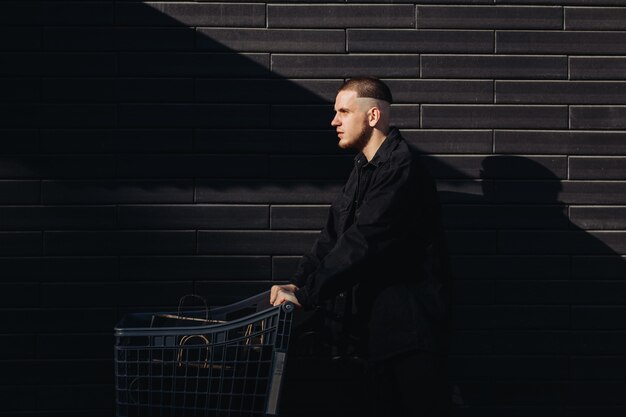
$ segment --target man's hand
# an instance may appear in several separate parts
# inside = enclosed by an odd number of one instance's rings
[[[286,301],[290,301],[297,307],[301,307],[294,293],[298,288],[298,287],[293,284],[286,284],[284,285],[276,285],[272,286],[270,294],[270,303],[274,306],[278,306]]]

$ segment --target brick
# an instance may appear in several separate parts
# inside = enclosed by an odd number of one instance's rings
[[[78,257],[71,254],[67,257],[58,256],[52,257],[46,257],[38,259],[41,267],[41,272],[37,275],[38,282],[84,282],[109,281],[119,275],[119,262],[117,257],[110,256],[84,257]]]
[[[626,257],[622,256],[611,255],[607,256],[572,256],[572,279],[586,279],[589,277],[593,277],[596,279],[621,279],[624,275],[626,268]]]
[[[605,407],[612,405],[626,405],[626,400],[619,394],[626,389],[626,384],[621,381],[619,382],[571,382],[565,385],[562,395],[562,399],[572,406],[589,405],[593,405]]]
[[[189,26],[265,27],[265,6],[261,4],[225,4],[196,3],[186,2],[182,3],[170,2],[159,3],[155,2],[138,3],[130,2],[122,2],[116,5],[116,24],[126,26],[178,26],[182,25]]]
[[[618,180],[626,178],[626,159],[622,157],[582,157],[569,157],[569,171],[571,179],[593,179]]]
[[[269,61],[269,54],[253,53],[236,54],[232,53],[211,53],[199,52],[191,53],[181,52],[177,53],[159,52],[145,52],[128,53],[124,52],[119,54],[119,71],[121,75],[146,77],[147,76],[193,76],[222,77],[262,77],[268,75]]]
[[[102,2],[95,2],[91,1],[87,2],[66,1],[54,1],[52,2],[42,2],[42,10],[43,22],[47,25],[51,26],[58,25],[89,25],[93,26],[98,25],[112,25],[115,21],[114,13],[115,7],[115,3],[110,1]]]
[[[463,81],[441,80],[390,80],[385,82],[390,88],[394,97],[394,103],[493,103],[493,81]]]
[[[484,157],[478,156],[463,156],[453,155],[451,156],[439,156],[435,158],[426,156],[422,158],[422,160],[433,177],[439,179],[472,178],[476,178],[480,176],[480,165]]]
[[[623,5],[622,0],[495,0],[496,3],[509,4],[543,4],[547,3],[551,4],[572,5],[586,5],[590,6],[609,5]]]
[[[457,203],[480,202],[484,202],[486,194],[493,195],[493,185],[492,181],[472,180],[464,180],[437,180],[436,184],[438,191],[439,197],[442,203]]]
[[[40,50],[42,43],[42,29],[37,27],[2,27],[0,30],[0,50],[5,51],[19,51]]]
[[[485,78],[490,79],[494,78],[503,79],[566,79],[568,73],[567,58],[558,56],[522,56],[500,55],[423,55],[421,62],[421,77],[426,78]]]
[[[604,357],[593,357],[575,356],[571,358],[571,378],[574,380],[619,380],[623,379],[624,370],[626,369],[626,357],[622,356]]]
[[[246,127],[269,127],[269,105],[222,105],[200,104],[120,104],[119,109],[119,124],[124,127],[154,127],[181,128],[193,126],[198,127],[235,127],[239,128]]]
[[[626,79],[626,59],[623,57],[569,57],[570,69],[570,79],[593,80],[622,80]]]
[[[70,359],[74,360],[79,359],[110,359],[110,346],[116,344],[112,334],[103,334],[95,333],[93,334],[43,334],[37,335],[37,344],[40,350],[37,353],[39,359]]]
[[[114,161],[110,156],[91,156],[83,155],[77,156],[55,155],[54,157],[32,156],[16,156],[0,158],[0,176],[4,177],[23,178],[43,177],[50,178],[65,178],[88,177],[95,178],[112,176],[115,168]]]
[[[247,130],[235,129],[194,129],[194,150],[217,153],[239,153],[244,148],[246,152],[259,153],[282,154],[329,154],[348,153],[338,147],[338,139],[334,130],[325,127],[324,129],[289,130],[283,129],[251,129]]]
[[[590,417],[598,415],[602,415],[608,417],[619,417],[626,413],[626,407],[622,406],[609,406],[598,405],[594,406],[586,406],[566,407],[563,409],[564,417]]]
[[[39,145],[39,131],[35,129],[0,129],[0,152],[4,154],[15,153],[29,153],[38,151]]]
[[[500,354],[562,354],[567,352],[570,332],[550,331],[531,331],[499,331],[495,333],[494,342],[494,351]]]
[[[415,129],[420,127],[420,105],[398,104],[394,104],[391,108],[391,125],[403,129]]]
[[[417,28],[422,29],[430,28],[434,29],[457,28],[480,29],[562,29],[563,16],[562,7],[534,7],[496,6],[492,5],[487,7],[481,6],[421,6],[417,5]]]
[[[603,31],[620,30],[626,30],[626,8],[619,8],[613,7],[609,8],[595,7],[590,8],[588,7],[565,7],[564,12],[565,30],[599,30]]]
[[[596,106],[592,107],[580,106],[572,106],[570,109],[570,120],[572,129],[626,129],[626,106]]]
[[[585,254],[585,255],[622,253],[626,252],[626,242],[625,235],[621,232],[597,232],[589,233],[577,231],[500,231],[498,235],[498,247],[501,253],[534,254]]]
[[[569,256],[552,254],[544,255],[499,255],[461,256],[454,256],[451,263],[454,275],[457,279],[483,279],[512,280],[537,279],[559,279],[563,280],[570,279],[570,261]]]
[[[453,356],[451,360],[451,368],[457,368],[457,372],[461,369],[461,374],[455,377],[469,379],[489,377],[496,378],[500,381],[505,380],[517,379],[532,380],[549,380],[567,378],[568,366],[567,358],[547,356],[534,356],[485,356],[481,357],[471,356],[467,356],[463,357]]]
[[[347,179],[353,167],[353,157],[349,156],[272,156],[270,159],[270,175],[272,178],[285,179],[312,179],[316,180],[325,179]]]
[[[36,74],[41,73],[41,68],[45,68],[45,76],[88,76],[92,77],[99,76],[118,76],[118,58],[116,53],[105,52],[99,53],[73,52],[61,53],[63,52],[54,52],[52,53],[45,53],[35,59],[30,65],[40,65],[41,67],[30,69]]]
[[[134,152],[176,152],[192,150],[192,129],[41,129],[41,148],[43,152],[50,153],[61,152],[65,153]]]
[[[287,282],[292,275],[296,272],[301,256],[272,256],[272,281],[276,281]]]
[[[123,101],[177,102],[192,101],[194,97],[194,85],[193,80],[188,78],[182,79],[135,79],[137,78],[125,79],[118,79],[116,83],[116,93],[118,100]]]
[[[578,354],[585,354],[618,355],[623,354],[626,344],[626,332],[620,331],[602,331],[592,330],[590,331],[573,331],[568,333],[567,346],[569,353]]]
[[[572,306],[572,329],[599,330],[626,330],[626,308],[622,306]]]
[[[271,68],[273,73],[285,77],[301,78],[306,77],[338,77],[342,78],[358,76],[375,76],[380,78],[397,77],[419,77],[419,55],[360,55],[356,54],[350,55],[299,55],[273,54],[271,58]]]
[[[511,179],[515,178],[520,179],[545,179],[566,178],[567,174],[567,161],[566,157],[552,156],[521,157],[517,156],[489,156],[485,158],[468,156],[466,157],[459,157],[468,160],[474,160],[476,167],[474,171],[465,172],[470,176],[496,180]],[[452,161],[458,157],[443,157],[442,161]]]
[[[41,127],[70,127],[74,128],[87,127],[112,127],[115,125],[117,112],[115,106],[111,104],[44,104],[38,107],[38,125]]]
[[[600,281],[594,276],[589,276],[592,280],[578,280],[570,282],[571,303],[578,305],[620,305],[623,301],[626,294],[626,283],[619,281]]]
[[[72,101],[111,102],[116,99],[116,80],[111,78],[105,79],[94,79],[76,78],[72,79],[62,78],[48,78],[42,80],[42,99],[48,101]]]
[[[42,236],[40,232],[0,232],[0,256],[12,256],[17,255],[21,256],[30,255],[40,255],[42,252]]]
[[[118,158],[117,173],[118,177],[145,178],[174,178],[197,177],[230,178],[263,177],[268,175],[268,163],[265,155],[218,155],[184,154],[169,155],[165,154],[150,154],[138,155],[121,156]]]
[[[0,180],[0,204],[38,204],[40,201],[40,181],[32,180]]]
[[[119,206],[117,219],[119,227],[129,229],[260,229],[269,227],[269,207],[259,205],[183,205],[143,205],[139,206]]]
[[[149,179],[145,180],[88,181],[81,180],[73,181],[43,181],[42,186],[42,199],[45,204],[128,204],[153,203],[193,203],[193,185],[191,180],[159,180]]]
[[[498,202],[519,203],[548,203],[558,201],[567,204],[626,204],[626,182],[571,181],[537,181],[533,182],[523,181],[502,181],[498,183],[495,198]]]
[[[575,54],[588,54],[592,55],[613,54],[626,54],[626,32],[604,32],[544,31],[540,32],[526,31],[496,31],[496,53],[527,53],[532,54],[536,53]]]
[[[545,382],[529,381],[520,382],[516,381],[510,382],[503,381],[494,385],[494,396],[496,404],[524,406],[535,405],[560,405],[561,401],[562,391],[561,383],[557,382]]]
[[[520,306],[459,306],[455,315],[456,324],[456,328],[463,329],[478,329],[505,328],[511,330],[515,329],[524,330],[556,330],[569,328],[569,306],[532,306],[522,305]]]
[[[100,409],[106,409],[110,407],[110,401],[114,394],[112,385],[89,385],[79,384],[71,386],[58,385],[54,386],[39,386],[37,389],[37,403],[42,409],[63,410],[83,410],[91,408]]]
[[[197,202],[210,203],[242,203],[246,204],[271,203],[329,204],[341,189],[344,181],[308,181],[304,184],[300,181],[235,181],[222,180],[218,181],[196,181],[196,196]]]
[[[320,233],[316,231],[198,231],[198,244],[199,252],[205,254],[227,255],[229,254],[264,255],[299,255],[310,249],[313,243]]]
[[[487,354],[492,352],[493,350],[491,338],[491,333],[487,331],[454,331],[450,345],[452,354]]]
[[[12,335],[0,335],[0,352],[5,359],[11,360],[30,359],[35,357],[36,336],[32,335],[10,334]]]
[[[494,49],[494,39],[492,31],[450,30],[403,30],[369,29],[347,29],[347,51],[352,53],[356,52],[367,53],[375,52],[394,53],[491,53]]]
[[[257,79],[197,79],[196,84],[196,100],[214,103],[291,103],[306,104],[334,102],[337,90],[342,85],[342,80],[311,80]]]
[[[123,51],[136,50],[149,51],[153,50],[166,51],[194,50],[194,32],[186,28],[173,28],[169,27],[161,28],[126,27],[50,27],[44,29],[43,46],[44,50],[55,51],[87,50],[92,51]]]
[[[270,221],[271,229],[277,230],[284,229],[307,229],[320,230],[324,225],[329,213],[329,206],[324,205],[316,206],[309,205],[305,206],[300,205],[296,206],[274,205],[270,209]]]
[[[583,229],[612,230],[626,229],[626,206],[603,207],[587,206],[574,206],[570,208],[570,220],[577,226]]]
[[[445,227],[451,229],[482,229],[487,228],[528,229],[567,229],[569,223],[565,207],[560,205],[548,206],[486,205],[447,205],[442,208]]]
[[[196,252],[196,235],[194,231],[101,231],[87,232],[53,231],[55,232],[45,232],[44,237],[45,255],[85,255],[146,254],[192,254]]]
[[[173,279],[215,281],[252,281],[269,280],[271,273],[271,262],[268,256],[173,256],[169,255],[163,256],[155,256],[143,257],[133,256],[120,258],[120,278],[127,281],[150,280],[173,280]]]
[[[0,75],[5,76],[14,76],[18,77],[35,76],[41,73],[41,68],[40,66],[43,59],[37,52],[3,52],[0,56]]]
[[[7,25],[38,25],[43,23],[43,4],[38,2],[6,1],[8,2],[3,2],[3,13],[0,21],[3,26]]]
[[[323,105],[275,105],[271,107],[271,128],[305,129],[305,128],[318,129],[329,127],[334,115],[332,108],[329,104]]]
[[[3,410],[10,412],[20,411],[25,409],[27,410],[36,404],[36,394],[32,388],[27,386],[14,386],[8,385],[0,397],[3,402]]]
[[[52,307],[106,307],[110,305],[138,307],[139,306],[170,306],[177,305],[180,297],[193,292],[192,282],[178,281],[174,282],[158,281],[160,282],[122,283],[99,283],[77,284],[52,283],[43,285],[43,302],[45,306]],[[90,296],[97,293],[98,297]]]
[[[15,308],[38,307],[40,302],[39,298],[38,283],[2,283],[0,286],[0,301],[2,304],[3,308]]]
[[[568,127],[568,110],[566,106],[526,106],[504,105],[478,105],[474,106],[464,105],[422,105],[422,126],[426,128],[536,128],[559,129]]]
[[[95,206],[89,207],[35,206],[13,206],[9,207],[0,207],[0,230],[39,230],[44,229],[48,230],[61,229],[110,229],[114,227],[115,221],[115,211],[114,207],[99,207]]]
[[[337,28],[360,27],[389,28],[410,28],[415,27],[415,17],[414,8],[410,5],[289,5],[268,5],[267,19],[269,28]]]
[[[235,29],[219,28],[198,28],[196,32],[196,48],[200,50],[219,51],[271,52],[334,53],[343,53],[346,49],[345,34],[344,30],[268,29],[251,29],[239,28]]]
[[[492,254],[496,252],[496,246],[497,242],[496,237],[496,233],[492,231],[481,231],[447,231],[446,233],[448,244],[450,254],[456,255],[471,254]]]
[[[245,286],[239,283],[223,282],[198,282],[195,284],[196,292],[202,294],[207,294],[207,303],[211,306],[222,306],[231,304],[237,302],[266,291],[270,288],[271,284],[266,282],[245,283]]]
[[[403,130],[402,135],[411,148],[420,153],[449,154],[471,154],[490,153],[492,150],[492,132],[489,130],[438,130],[421,129],[417,130]]]
[[[494,284],[492,281],[478,280],[467,280],[463,281],[457,281],[452,284],[452,297],[455,305],[490,305],[494,303]]]
[[[528,280],[520,281],[508,280],[506,281],[495,281],[495,299],[498,304],[528,305],[545,304],[549,305],[560,304],[568,304],[571,299],[569,289],[568,281],[554,281],[544,280],[540,281]]]
[[[0,89],[3,93],[0,99],[1,102],[26,102],[38,100],[41,96],[39,83],[31,79],[23,78],[24,79],[12,78],[0,79]]]
[[[572,81],[540,82],[530,82],[496,81],[495,96],[497,103],[519,103],[576,104],[626,104],[626,82],[578,82]]]
[[[0,260],[0,268],[2,268],[3,274],[3,282],[19,282],[38,281],[42,279],[42,260],[38,257],[5,257]]]
[[[532,154],[556,154],[579,155],[621,155],[626,153],[626,132],[573,131],[528,131],[496,130],[494,133],[495,153]]]

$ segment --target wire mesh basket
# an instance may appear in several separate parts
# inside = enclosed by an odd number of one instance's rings
[[[269,305],[269,291],[230,305],[211,309],[197,310],[181,313],[181,309],[174,313],[139,313],[126,315],[115,328],[116,343],[115,350],[116,417],[201,417],[269,416],[278,414],[279,396],[289,340],[294,305],[289,302],[276,307]]]

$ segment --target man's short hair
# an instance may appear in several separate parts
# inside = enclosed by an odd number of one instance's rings
[[[354,77],[345,81],[343,85],[339,88],[338,92],[347,90],[356,92],[358,98],[371,98],[385,101],[391,104],[393,100],[391,92],[388,86],[379,79],[372,77]]]

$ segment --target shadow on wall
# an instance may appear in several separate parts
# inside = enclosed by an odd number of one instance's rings
[[[175,19],[175,4],[104,2],[80,4],[76,2],[9,3],[3,6],[6,37],[0,70],[3,93],[1,108],[0,211],[3,315],[0,324],[8,346],[2,373],[6,386],[3,411],[70,416],[110,416],[112,406],[111,329],[124,311],[172,307],[186,293],[210,294],[209,303],[223,304],[266,289],[272,279],[285,277],[315,238],[319,221],[352,167],[352,155],[338,150],[331,126],[333,96],[342,79],[289,80],[270,72],[270,52],[298,52],[300,47],[322,53],[342,53],[334,42],[310,40],[315,46],[303,44],[297,37],[307,31],[266,31],[262,4],[196,4],[197,12]],[[484,306],[489,315],[466,314],[458,326],[471,328],[488,316],[488,328],[515,326],[506,315],[490,314],[508,303],[526,303],[512,287],[536,272],[561,274],[556,282],[528,281],[547,297],[559,297],[563,286],[569,288],[567,304],[586,301],[585,278],[600,265],[614,265],[614,278],[624,273],[623,261],[598,240],[570,223],[557,197],[559,180],[534,161],[525,158],[491,157],[484,160],[484,194],[455,192],[455,181],[473,178],[438,158],[426,157],[436,177],[447,179],[441,192],[458,272],[490,277],[502,302]],[[498,235],[498,251],[492,257],[474,256],[465,249],[475,246],[464,230],[487,229]],[[518,254],[551,254],[562,243],[564,257],[552,256],[515,270],[517,282],[501,276]],[[232,44],[253,46],[232,49],[219,42],[220,29],[190,29],[208,24],[220,26],[260,26],[242,31]],[[563,265],[571,260],[573,277],[581,273],[581,281],[565,281]],[[307,221],[293,204],[307,205],[315,221]],[[294,36],[294,43],[274,42],[272,36]],[[537,183],[517,182],[517,178],[538,178]],[[293,219],[311,226],[288,226]]]

